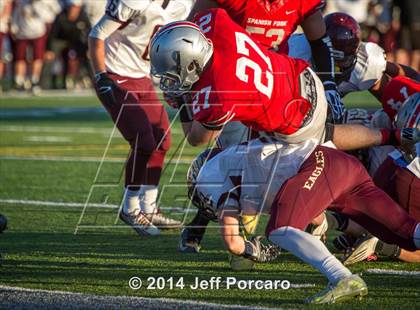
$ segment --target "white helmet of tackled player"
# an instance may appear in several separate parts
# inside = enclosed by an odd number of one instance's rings
[[[193,161],[190,166],[187,173],[187,178],[188,196],[192,203],[205,215],[211,220],[216,221],[217,219],[216,209],[217,211],[216,202],[212,201],[211,198],[204,195],[198,190],[197,186],[198,177],[202,168],[206,162],[208,160],[214,155],[218,153],[216,149],[212,149],[208,148],[200,153]]]
[[[151,70],[151,74],[160,79],[160,87],[162,91],[178,96],[188,92],[199,79],[200,75],[213,54],[213,46],[210,40],[206,38],[197,25],[193,23],[185,21],[179,21],[170,23],[159,30],[152,38],[150,52]]]
[[[396,115],[394,121],[394,126],[397,128],[416,128],[420,130],[420,93],[416,93],[406,99]],[[417,156],[416,148],[414,144],[410,147],[404,147],[403,150],[409,157],[411,159]]]

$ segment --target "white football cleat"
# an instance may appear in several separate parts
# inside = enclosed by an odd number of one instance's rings
[[[159,212],[157,213],[149,214],[145,214],[150,222],[154,225],[162,229],[173,229],[180,228],[182,227],[182,223],[180,221],[176,220],[166,217]]]
[[[155,236],[160,235],[160,231],[156,226],[151,223],[144,213],[140,211],[141,212],[127,214],[125,213],[121,210],[119,216],[122,221],[133,228],[139,235],[148,236]]]
[[[342,259],[344,265],[351,265],[365,260],[369,257],[375,254],[375,249],[379,239],[369,234],[363,234],[354,244],[353,246],[347,249],[345,254]]]
[[[366,284],[360,276],[356,275],[352,275],[339,281],[337,284],[333,285],[330,284],[327,288],[313,296],[306,299],[304,303],[319,304],[330,304],[342,302],[350,300],[357,298],[360,299],[368,294],[368,289]]]

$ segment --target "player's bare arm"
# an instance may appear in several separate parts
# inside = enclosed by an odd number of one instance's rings
[[[387,61],[385,73],[392,77],[401,76],[405,76],[412,79],[417,81],[420,82],[420,74],[414,69],[408,66],[392,62]]]
[[[88,38],[89,52],[90,60],[92,68],[95,73],[100,73],[106,71],[105,62],[105,39],[117,30],[121,25],[120,23],[116,21],[105,15],[101,19],[93,28]]]
[[[239,214],[237,209],[233,208],[224,208],[223,212],[219,215],[219,220],[222,238],[224,242],[226,249],[233,254],[240,255],[244,253],[245,249],[245,239],[241,236],[239,227]]]
[[[221,233],[226,249],[232,254],[244,257],[255,262],[269,262],[276,258],[280,252],[276,248],[271,245],[265,245],[260,241],[264,238],[260,236],[250,238],[249,240],[244,238],[240,232],[239,212],[237,208],[231,207],[227,207],[220,211],[219,212],[219,223],[221,227]]]
[[[189,122],[182,122],[182,126],[184,134],[189,144],[193,146],[197,146],[210,143],[220,134],[220,130],[210,130],[206,128],[200,123],[196,121]]]
[[[89,35],[88,42],[90,62],[95,76],[96,87],[98,94],[107,104],[109,107],[115,103],[114,89],[117,87],[111,78],[106,74],[105,55],[105,39],[117,30],[121,25],[120,23],[112,19],[105,14],[95,26],[94,26]]]

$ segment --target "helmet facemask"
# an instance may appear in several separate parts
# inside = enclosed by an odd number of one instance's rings
[[[173,25],[169,24],[156,34],[152,41],[151,54],[151,71],[152,75],[160,79],[160,87],[163,92],[171,94],[173,96],[180,96],[191,90],[192,86],[199,80],[200,76],[213,53],[213,44],[200,31],[195,24],[189,24],[185,25],[186,21],[179,25],[175,21]]]

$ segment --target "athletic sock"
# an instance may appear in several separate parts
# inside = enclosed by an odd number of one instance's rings
[[[15,78],[15,84],[19,87],[23,87],[25,82],[25,80],[24,76],[18,75],[16,75]]]
[[[131,190],[127,188],[125,194],[123,208],[123,212],[126,214],[133,214],[137,213],[140,209],[140,201],[139,197],[140,193],[140,190]]]
[[[414,243],[418,250],[419,248],[420,250],[420,224],[419,222],[416,226],[413,236]]]
[[[269,240],[281,248],[285,249],[305,262],[309,264],[318,270],[326,276],[332,284],[336,284],[340,280],[353,274],[333,255],[329,251],[323,243],[316,237],[295,228],[286,226],[287,227],[282,227],[271,232],[269,236]]]
[[[31,81],[33,85],[35,85],[39,84],[39,80],[40,80],[39,76],[32,76]]]
[[[140,206],[144,213],[148,214],[152,214],[157,213],[157,202],[158,190],[158,186],[154,185],[142,185],[140,189]]]
[[[399,246],[397,245],[384,243],[383,241],[379,240],[375,248],[375,253],[389,257],[393,258],[397,258],[400,256],[401,250]]]

